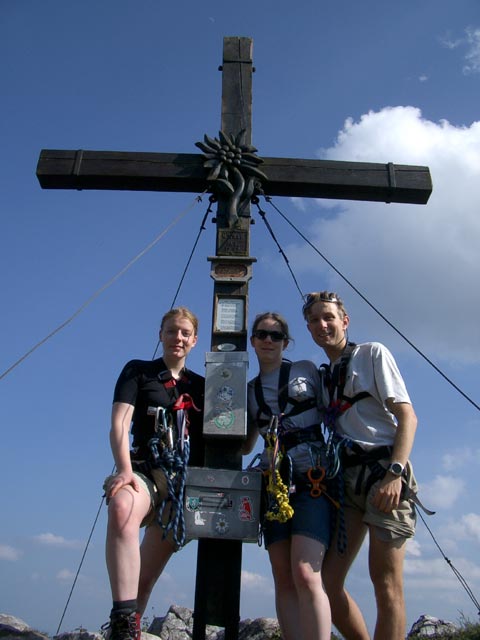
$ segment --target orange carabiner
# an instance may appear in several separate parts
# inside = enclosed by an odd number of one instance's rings
[[[307,473],[307,476],[311,485],[310,493],[311,497],[317,498],[321,496],[324,488],[321,483],[325,476],[325,469],[322,467],[318,467],[314,468],[310,468]]]

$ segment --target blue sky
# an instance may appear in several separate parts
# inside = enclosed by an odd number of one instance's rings
[[[179,152],[192,153],[203,134],[216,135],[220,126],[221,64],[224,35],[250,36],[254,39],[253,140],[262,155],[429,165],[435,188],[427,206],[276,199],[276,205],[380,311],[477,404],[480,355],[479,243],[480,153],[480,19],[477,0],[389,2],[249,0],[236,4],[217,1],[162,3],[151,0],[43,0],[2,0],[0,7],[0,57],[2,64],[0,208],[0,284],[2,295],[0,368],[2,373],[69,317],[118,273],[194,201],[195,194],[43,191],[34,174],[41,148]],[[155,350],[159,320],[172,301],[206,207],[205,199],[69,324],[0,380],[2,406],[0,571],[0,610],[43,630],[55,633],[101,499],[101,483],[113,466],[107,437],[113,385],[123,364],[132,357],[150,358]],[[396,355],[420,419],[413,458],[424,502],[438,513],[427,521],[438,543],[478,597],[480,590],[478,484],[480,451],[479,412],[392,330],[271,208],[266,212],[304,292],[329,287],[341,293],[351,316],[350,339],[384,341]],[[416,537],[409,547],[405,575],[409,627],[423,612],[455,621],[463,616],[476,620],[476,610],[420,521]],[[323,359],[307,335],[299,308],[299,294],[276,248],[257,215],[251,241],[251,255],[257,257],[250,289],[250,321],[256,313],[273,308],[287,315],[295,341],[289,351],[290,358]],[[103,554],[106,513],[102,510],[61,630],[83,626],[96,631],[106,619],[111,605]],[[208,222],[176,303],[189,305],[200,315],[201,333],[189,365],[202,373],[209,345],[213,288],[207,256],[214,254],[215,228]],[[251,544],[244,546],[241,617],[275,616],[272,582],[266,551]],[[173,559],[154,591],[147,614],[163,615],[172,603],[193,607],[196,546],[193,542]],[[373,628],[374,606],[363,550],[350,577],[350,588]],[[251,356],[251,376],[257,371]]]

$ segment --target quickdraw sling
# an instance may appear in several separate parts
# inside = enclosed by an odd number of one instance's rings
[[[280,468],[284,459],[284,455],[279,447],[278,430],[278,416],[272,416],[265,440],[269,457],[269,468],[264,473],[267,481],[266,488],[268,508],[265,514],[265,518],[271,521],[275,520],[284,523],[292,517],[294,512],[289,502],[289,493],[292,472],[291,461],[288,455],[285,458],[289,468],[287,485],[284,483],[281,475]]]

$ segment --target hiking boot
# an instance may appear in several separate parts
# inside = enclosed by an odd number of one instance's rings
[[[104,633],[104,638],[111,640],[141,640],[140,616],[138,612],[133,612],[129,614],[123,613],[114,613],[112,612],[110,616],[110,622],[107,626],[106,633]]]

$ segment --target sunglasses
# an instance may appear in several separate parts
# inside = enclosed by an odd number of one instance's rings
[[[328,302],[339,303],[340,301],[333,292],[315,292],[304,295],[304,304],[302,308],[303,314],[311,306],[317,302]]]
[[[279,342],[287,339],[287,336],[283,332],[277,331],[255,330],[252,335],[256,338],[263,341],[269,336],[273,342]]]

